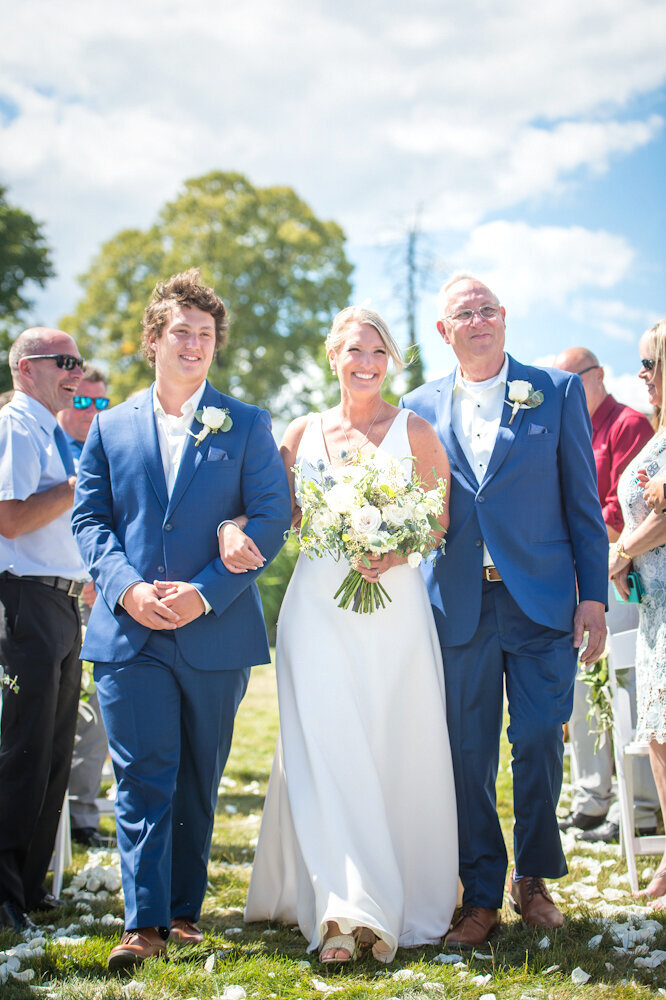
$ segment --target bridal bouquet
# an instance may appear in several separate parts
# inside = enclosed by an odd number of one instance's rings
[[[320,479],[304,478],[300,467],[296,466],[296,492],[303,514],[298,538],[300,550],[310,558],[329,554],[347,559],[352,567],[333,598],[340,598],[338,606],[361,613],[371,613],[391,599],[381,583],[366,581],[358,570],[361,565],[370,566],[368,555],[380,555],[393,552],[406,557],[409,565],[415,568],[439,546],[431,533],[443,530],[437,519],[445,507],[446,483],[440,479],[434,489],[427,489],[418,477],[407,478],[398,460],[390,458],[377,463],[373,454],[366,458],[354,454],[353,459],[343,467],[333,469],[319,461]]]

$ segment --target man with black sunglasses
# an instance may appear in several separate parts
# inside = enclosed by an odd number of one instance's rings
[[[605,388],[603,369],[595,355],[586,347],[572,347],[561,352],[555,359],[554,367],[577,374],[582,382],[592,426],[592,445],[597,473],[597,488],[610,543],[617,541],[623,529],[624,522],[617,494],[618,481],[625,468],[653,435],[653,430],[646,416],[616,400]],[[612,791],[613,755],[610,737],[606,735],[597,743],[597,735],[590,730],[588,688],[579,675],[575,682],[573,707],[568,726],[571,752],[573,796],[569,812],[558,821],[561,831],[573,830],[579,840],[592,842],[618,842],[620,824],[619,805]],[[656,815],[659,805],[649,761],[645,758],[637,758],[634,768],[634,789],[638,832],[645,835],[656,832]],[[606,619],[609,632],[613,634],[638,626],[638,606],[617,601],[610,586]],[[632,686],[630,696],[635,709],[635,690]]]
[[[77,600],[87,575],[71,532],[70,517],[75,485],[74,465],[65,435],[55,419],[58,411],[72,406],[80,384],[83,362],[73,339],[62,331],[39,327],[24,331],[11,346],[9,361],[15,393],[0,414],[0,662],[9,676],[17,678],[18,690],[4,694],[0,733],[0,924],[20,931],[32,926],[26,911],[55,908],[60,903],[47,893],[44,882],[53,848],[70,769],[80,690],[80,620]]]
[[[103,767],[108,751],[108,744],[96,692],[88,695],[88,713],[79,712],[69,785],[69,802],[72,839],[86,846],[96,848],[108,846],[110,841],[101,835],[98,829],[100,815],[96,800],[99,793]],[[86,362],[82,370],[83,374],[72,406],[58,413],[58,421],[66,435],[77,470],[83,447],[95,414],[108,408],[109,403],[104,372]],[[91,609],[96,597],[94,585],[90,579],[85,585],[81,597],[80,610],[83,623],[87,625]]]

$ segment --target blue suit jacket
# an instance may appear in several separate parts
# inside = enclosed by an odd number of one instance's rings
[[[289,491],[283,464],[271,433],[269,413],[222,394],[207,382],[200,406],[227,407],[234,424],[228,432],[210,433],[199,446],[188,436],[171,498],[167,494],[153,408],[152,389],[94,418],[79,466],[72,519],[74,535],[99,593],[91,612],[82,656],[97,662],[126,662],[134,658],[149,638],[150,630],[138,623],[117,603],[119,598],[131,583],[160,579],[188,581],[200,589],[213,611],[172,632],[184,658],[198,669],[235,669],[269,661],[269,650],[255,573],[230,574],[219,559],[216,528],[220,521],[244,511],[250,519],[246,530],[268,561],[278,553],[291,517]],[[191,429],[197,433],[202,427],[195,419]]]
[[[522,365],[509,356],[508,381],[525,379],[544,394],[544,402],[536,408],[520,409],[510,427],[511,406],[505,404],[492,456],[482,483],[478,483],[450,423],[455,370],[444,378],[422,386],[405,396],[401,403],[432,423],[445,447],[451,464],[450,521],[445,553],[424,568],[441,644],[454,647],[470,640],[476,630],[480,615],[484,539],[510,594],[530,619],[553,629],[571,631],[579,583],[579,600],[591,599],[606,604],[608,588],[608,541],[597,492],[596,471],[591,444],[591,425],[581,381],[571,373]]]

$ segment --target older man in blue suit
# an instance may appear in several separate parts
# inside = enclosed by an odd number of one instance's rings
[[[456,782],[463,906],[445,942],[457,948],[479,946],[498,926],[508,859],[496,810],[495,792],[505,684],[509,710],[508,736],[513,752],[515,869],[510,880],[509,901],[528,925],[558,928],[564,922],[543,881],[567,873],[555,814],[562,778],[562,725],[570,716],[578,649],[589,634],[581,659],[591,663],[604,651],[607,538],[597,493],[590,423],[581,381],[575,374],[523,365],[505,353],[505,311],[492,291],[472,276],[457,276],[445,284],[438,301],[438,330],[457,355],[458,365],[450,375],[414,390],[402,402],[432,423],[446,447],[451,465],[450,526],[445,553],[425,573],[443,652],[449,728]]]
[[[177,943],[197,943],[204,937],[196,925],[207,883],[207,868],[219,782],[230,747],[236,711],[246,689],[250,666],[270,659],[255,571],[228,573],[218,556],[218,525],[243,509],[247,516],[247,541],[270,560],[279,549],[290,520],[290,503],[284,468],[272,436],[268,413],[219,392],[205,379],[216,351],[226,338],[226,309],[214,291],[201,285],[199,271],[192,270],[158,285],[144,316],[144,353],[155,368],[155,384],[137,397],[95,417],[81,458],[72,520],[76,539],[100,594],[92,610],[82,655],[95,663],[95,678],[118,785],[116,816],[125,900],[125,934],[108,958],[111,972],[163,954],[168,936]]]

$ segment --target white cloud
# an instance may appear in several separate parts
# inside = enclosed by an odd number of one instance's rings
[[[657,314],[650,310],[633,307],[615,299],[586,298],[573,301],[570,310],[571,316],[580,323],[597,330],[611,340],[637,345],[642,334],[660,318]]]
[[[453,269],[477,273],[501,298],[510,313],[520,317],[539,305],[565,307],[573,293],[585,288],[610,288],[625,277],[634,257],[634,250],[622,237],[601,231],[593,232],[578,226],[564,227],[547,226],[533,227],[526,223],[497,220],[477,227],[463,246],[451,256]]]
[[[464,5],[418,0],[408,8],[396,1],[358,6],[344,0],[307,6],[288,0],[278,5],[262,0],[239,3],[121,0],[105,6],[80,0],[24,0],[5,20],[0,45],[0,92],[18,109],[18,120],[0,129],[0,174],[34,205],[41,196],[55,216],[61,188],[73,185],[83,200],[115,184],[117,208],[134,203],[140,190],[154,207],[189,173],[217,166],[245,171],[259,183],[290,182],[322,213],[337,216],[356,240],[412,212],[418,199],[427,199],[429,227],[469,227],[490,213],[559,191],[579,170],[603,171],[611,158],[648,144],[663,126],[658,115],[621,121],[616,113],[635,95],[657,86],[666,78],[661,41],[666,25],[666,8],[646,0],[562,0],[555,9],[509,0],[494,9],[480,0]],[[99,222],[108,231],[114,213],[110,206]]]
[[[607,390],[620,402],[650,416],[652,415],[652,408],[649,403],[644,384],[638,379],[637,375],[628,373],[615,375],[612,368],[606,366],[604,370],[604,383]]]
[[[59,273],[48,308],[56,315],[73,305],[74,274],[83,271],[101,242],[127,226],[146,227],[186,178],[214,169],[243,171],[259,185],[282,183],[293,186],[319,216],[340,220],[352,241],[375,244],[389,227],[400,229],[422,203],[424,228],[448,231],[451,240],[463,244],[454,263],[465,258],[499,288],[513,315],[554,302],[623,345],[635,320],[628,314],[588,310],[584,300],[608,291],[619,302],[618,284],[637,266],[629,239],[593,227],[529,226],[513,221],[537,206],[558,204],[572,189],[664,135],[663,117],[637,100],[656,91],[666,79],[662,40],[666,31],[666,5],[647,0],[562,0],[555,5],[427,0],[370,2],[273,0],[121,0],[105,5],[82,0],[22,0],[4,20],[0,41],[0,181],[9,185],[11,198],[45,222]]]

